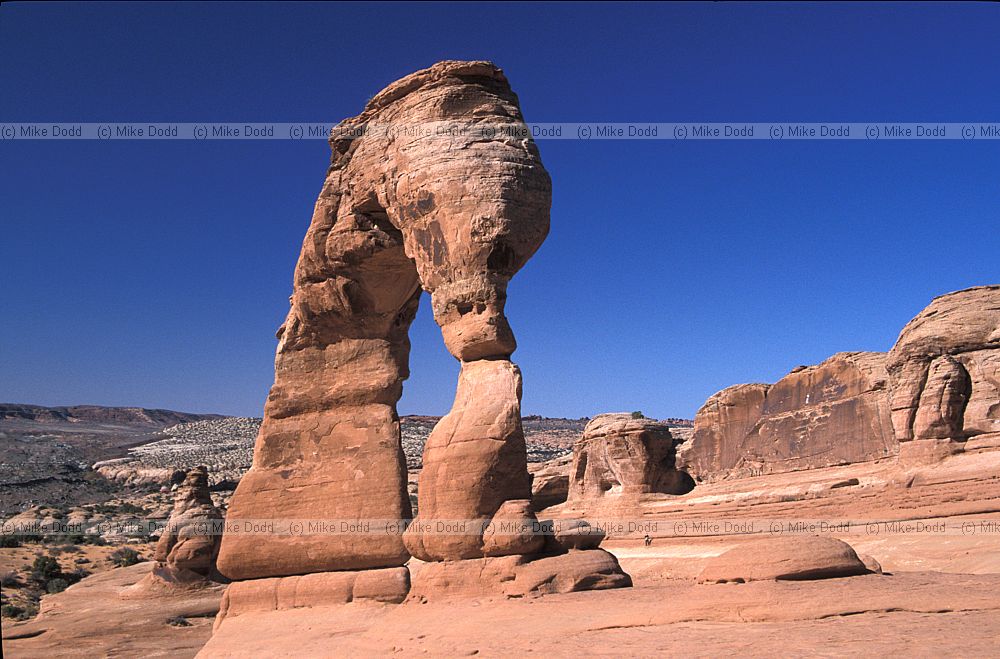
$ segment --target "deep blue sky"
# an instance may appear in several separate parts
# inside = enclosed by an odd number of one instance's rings
[[[359,112],[367,99],[391,81],[442,59],[491,59],[506,70],[529,121],[1000,121],[1000,6],[994,4],[886,5],[377,5],[4,4],[0,8],[0,121],[336,121]],[[642,410],[651,416],[692,416],[709,394],[738,381],[774,381],[797,364],[818,362],[838,350],[888,350],[904,323],[940,293],[1000,280],[1000,142],[783,142],[547,141],[538,144],[554,183],[552,232],[540,252],[510,284],[508,310],[520,347],[514,357],[524,370],[524,412],[576,417],[614,410]],[[329,160],[328,146],[322,141],[0,142],[0,401],[58,404],[91,403],[258,415],[273,377],[274,332],[286,314],[293,267]],[[458,365],[445,351],[425,299],[413,330],[412,376],[406,385],[400,413],[445,413],[452,400]]]

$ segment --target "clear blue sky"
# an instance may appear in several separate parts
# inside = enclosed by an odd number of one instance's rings
[[[359,112],[366,100],[390,81],[442,59],[491,59],[506,70],[529,121],[1000,121],[1000,5],[519,5],[3,4],[0,8],[0,121],[336,121]],[[783,142],[547,141],[539,145],[554,182],[552,229],[546,244],[510,285],[508,312],[520,346],[514,357],[524,371],[524,413],[574,417],[614,410],[642,410],[652,416],[692,416],[708,395],[735,382],[776,380],[791,368],[843,350],[887,350],[905,322],[939,293],[1000,280],[1000,142]],[[328,145],[316,140],[217,142],[0,141],[0,401],[58,404],[91,403],[258,415],[273,377],[274,332],[286,314],[292,271],[329,159]],[[445,413],[452,400],[458,365],[445,351],[425,299],[411,333],[414,348],[400,413]]]

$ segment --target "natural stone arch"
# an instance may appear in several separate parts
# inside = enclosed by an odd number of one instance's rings
[[[439,519],[491,518],[505,501],[531,497],[520,417],[521,373],[508,359],[517,345],[504,313],[507,282],[538,248],[548,232],[551,185],[532,140],[521,131],[481,131],[482,126],[524,126],[517,101],[500,69],[484,62],[444,62],[396,82],[371,100],[362,115],[342,122],[331,139],[333,158],[297,263],[290,313],[278,333],[275,382],[269,395],[251,469],[241,481],[230,503],[229,520],[404,519],[410,514],[396,408],[408,370],[408,331],[423,288],[431,294],[434,314],[449,352],[463,363],[455,404],[429,438],[421,481],[421,515]],[[301,536],[225,534],[218,569],[232,580],[399,566],[412,554],[431,560],[483,557],[483,539],[477,535],[437,536],[410,531],[404,545],[400,535]],[[442,123],[460,130],[436,132]]]

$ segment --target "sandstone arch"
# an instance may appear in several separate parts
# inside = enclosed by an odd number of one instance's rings
[[[230,503],[228,520],[397,519],[410,517],[396,408],[408,370],[408,330],[423,290],[430,292],[434,314],[449,352],[463,363],[455,405],[429,438],[421,480],[420,515],[448,519],[491,518],[505,501],[531,498],[520,417],[521,374],[509,359],[517,344],[504,313],[507,283],[538,248],[548,233],[551,184],[532,139],[516,133],[476,130],[477,126],[523,125],[517,99],[500,70],[485,62],[443,62],[398,81],[373,98],[359,116],[342,122],[331,138],[332,160],[296,267],[289,314],[279,333],[274,378],[252,464]],[[226,533],[219,555],[219,572],[234,580],[402,566],[412,554],[431,561],[483,557],[481,536],[427,536],[410,529],[405,544],[399,535],[301,536]],[[427,134],[443,124],[467,128]]]

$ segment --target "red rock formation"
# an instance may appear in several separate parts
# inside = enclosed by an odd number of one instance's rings
[[[530,496],[519,414],[520,375],[508,360],[516,345],[503,311],[508,280],[539,247],[548,230],[550,183],[532,140],[500,133],[487,140],[477,126],[523,125],[517,100],[500,70],[486,62],[443,62],[398,81],[373,98],[360,116],[342,122],[331,139],[333,157],[296,269],[290,313],[279,332],[275,382],[268,399],[252,466],[232,498],[229,515],[233,519],[403,519],[410,514],[395,405],[407,375],[408,331],[422,290],[427,290],[449,351],[464,363],[456,406],[475,391],[490,397],[476,425],[462,419],[460,411],[445,419],[427,446],[420,506],[422,515],[450,514],[461,518],[490,517],[505,500]],[[403,565],[409,555],[399,535],[283,537],[226,535],[218,563],[223,574],[238,579]],[[441,460],[469,459],[465,480],[435,480]],[[386,126],[431,128],[445,121],[467,129],[428,136],[418,131],[378,132]],[[466,545],[452,552],[455,558],[473,551]],[[481,547],[481,537],[466,542]]]
[[[699,481],[793,471],[882,458],[894,454],[895,446],[890,417],[884,355],[880,353],[839,353],[817,366],[796,369],[774,385],[739,385],[722,391],[710,398],[697,414],[693,438],[679,452],[679,465]]]
[[[711,559],[697,579],[702,583],[746,582],[764,580],[808,580],[862,575],[870,572],[851,546],[842,540],[825,536],[794,536],[757,539],[737,547]]]
[[[667,425],[653,419],[635,418],[628,414],[603,414],[597,416],[588,423],[580,439],[574,444],[568,496],[569,502],[626,494],[664,493],[679,494],[689,491],[693,485],[689,476],[675,468],[675,442]]]
[[[228,522],[273,520],[275,533],[226,533],[217,563],[224,576],[237,580],[401,567],[411,555],[430,562],[532,555],[542,549],[544,537],[489,525],[490,520],[535,524],[520,412],[521,373],[509,359],[517,344],[504,313],[507,283],[538,248],[548,233],[551,186],[535,145],[526,133],[517,100],[501,70],[487,62],[443,62],[399,80],[374,97],[359,116],[344,121],[331,133],[332,161],[296,266],[290,312],[278,333],[275,381],[268,398],[253,461],[230,501]],[[397,521],[411,515],[396,406],[408,371],[408,330],[423,290],[428,292],[447,348],[462,365],[453,410],[438,423],[426,443],[419,489],[419,516],[402,537],[399,533],[297,534],[309,520]],[[440,533],[436,521],[468,521],[466,533]],[[578,574],[595,561],[569,557],[561,561]],[[338,581],[337,598],[355,597]],[[398,591],[393,580],[384,594],[392,601]],[[280,594],[286,587],[281,579],[272,586]]]
[[[888,357],[887,365],[892,385],[893,424],[898,441],[933,439],[963,439],[985,433],[1000,432],[1000,286],[981,286],[940,296],[905,326]]]

